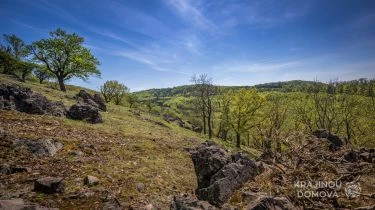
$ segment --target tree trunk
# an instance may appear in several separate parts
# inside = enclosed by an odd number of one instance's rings
[[[208,114],[208,129],[209,139],[213,138],[212,137],[212,128],[211,117],[212,119],[211,109]]]
[[[240,149],[241,145],[240,133],[238,132],[236,132],[236,146],[239,150]]]
[[[203,123],[203,132],[206,136],[206,129],[207,131],[206,126],[206,116],[203,115],[203,119],[202,117]]]
[[[59,87],[60,85],[60,90],[66,92],[66,88],[64,83],[64,79],[62,77],[58,77]]]

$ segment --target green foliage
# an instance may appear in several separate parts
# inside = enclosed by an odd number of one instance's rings
[[[108,81],[107,81],[102,85],[100,89],[103,96],[104,96],[105,100],[107,103],[111,101],[112,101],[117,105],[119,105],[122,101],[125,96],[129,93],[129,88],[115,80],[110,80]]]
[[[139,101],[139,97],[135,94],[128,94],[126,98],[127,101],[129,105],[129,108],[133,108],[135,104],[136,105]]]
[[[8,53],[3,51],[0,51],[0,72],[6,74],[15,76],[22,81],[25,82],[27,76],[31,73],[35,66],[35,65],[29,62],[19,60],[19,59]]]
[[[5,44],[1,46],[2,50],[12,55],[17,59],[21,59],[29,55],[29,51],[27,46],[24,42],[24,41],[20,39],[20,38],[13,34],[3,34],[3,39],[5,43]]]
[[[100,76],[100,72],[97,68],[99,62],[91,53],[88,49],[83,46],[84,38],[76,34],[77,33],[70,34],[61,29],[57,29],[57,30],[50,32],[50,38],[33,42],[30,48],[35,60],[45,65],[49,72],[55,75],[58,80],[61,90],[66,92],[64,81],[68,80],[74,77],[77,77],[87,81],[89,76],[94,75]]]
[[[43,82],[48,80],[54,78],[54,75],[49,71],[48,70],[45,65],[37,65],[33,72],[34,76],[38,79],[40,84],[44,83]]]
[[[240,135],[256,125],[256,123],[253,119],[256,114],[260,108],[264,105],[264,98],[258,94],[255,89],[241,89],[237,91],[233,96],[232,101],[230,107],[230,117],[231,125],[233,129],[236,134],[236,146],[240,149],[241,142]]]

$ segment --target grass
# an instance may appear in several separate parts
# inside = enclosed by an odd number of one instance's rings
[[[102,114],[105,123],[95,125],[63,118],[49,116],[31,115],[14,111],[0,111],[0,130],[13,135],[13,138],[24,138],[32,140],[56,139],[64,143],[64,148],[51,158],[41,158],[32,156],[26,152],[13,150],[10,145],[2,143],[0,155],[1,162],[32,167],[32,173],[0,175],[0,196],[18,197],[19,191],[26,191],[20,196],[27,200],[39,203],[43,205],[57,207],[61,209],[96,209],[101,207],[103,196],[107,193],[115,195],[124,206],[132,206],[136,209],[141,208],[149,203],[161,209],[167,209],[172,195],[184,192],[190,192],[196,188],[196,179],[192,163],[189,154],[183,149],[194,147],[203,141],[200,135],[167,122],[156,116],[141,112],[141,116],[134,115],[129,108],[108,104],[108,111]],[[0,75],[0,83],[15,84],[30,88],[34,91],[42,94],[51,100],[61,100],[67,107],[75,103],[74,95],[82,88],[68,85],[65,93],[53,88],[51,84],[42,84],[30,82],[21,83],[6,75]],[[66,192],[60,195],[46,195],[32,193],[32,180],[45,176],[58,176],[63,177],[66,184]],[[88,189],[81,180],[87,175],[97,176],[100,180],[100,184],[89,189],[95,192],[95,196],[85,199],[66,199],[70,194],[78,190]],[[70,150],[82,150],[86,156],[78,157],[70,154]],[[146,186],[144,192],[138,192],[135,187],[137,183],[142,183]],[[163,122],[166,126],[159,126],[154,122]]]

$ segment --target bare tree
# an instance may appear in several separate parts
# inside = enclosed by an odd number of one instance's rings
[[[212,79],[207,76],[209,75],[203,74],[202,74],[198,76],[194,75],[191,80],[191,81],[194,85],[196,101],[196,107],[200,110],[200,114],[202,119],[203,131],[205,135],[207,132],[207,127],[208,129],[208,134],[210,139],[212,138],[213,130],[212,126],[213,114],[213,104],[212,97],[215,93],[215,88],[212,83]]]

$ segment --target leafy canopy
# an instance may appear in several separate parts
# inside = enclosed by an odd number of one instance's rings
[[[71,34],[68,33],[62,29],[57,29],[57,30],[50,32],[50,38],[46,39],[42,39],[31,44],[31,50],[34,56],[34,59],[46,65],[47,69],[55,75],[58,79],[67,80],[76,77],[87,80],[89,76],[94,75],[100,76],[100,72],[97,68],[99,61],[91,54],[90,50],[82,46],[84,39],[75,33]]]

